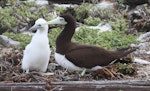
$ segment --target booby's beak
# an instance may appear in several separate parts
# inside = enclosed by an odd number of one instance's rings
[[[49,24],[58,24],[63,25],[67,24],[67,23],[63,17],[58,17],[52,20],[47,22]]]
[[[40,27],[36,25],[34,25],[28,30],[30,31],[34,31],[38,29]]]

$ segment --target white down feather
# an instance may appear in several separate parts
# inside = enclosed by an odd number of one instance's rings
[[[43,19],[41,18],[36,21],[34,27],[33,25],[34,29],[36,26],[37,30],[35,34],[32,38],[31,42],[27,45],[24,51],[24,53],[22,63],[22,69],[26,71],[27,73],[31,70],[33,70],[41,72],[46,72],[50,57],[51,52],[50,49],[49,45],[48,32],[48,25],[46,24],[47,22]]]

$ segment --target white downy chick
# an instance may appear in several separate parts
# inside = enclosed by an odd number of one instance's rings
[[[26,71],[27,74],[30,70],[33,70],[41,72],[46,72],[48,65],[50,57],[51,52],[49,44],[48,33],[48,26],[47,21],[42,18],[38,18],[40,19],[36,20],[35,24],[29,29],[30,31],[33,30],[37,30],[35,34],[32,38],[31,42],[27,45],[24,51],[24,53],[22,63],[22,69]]]

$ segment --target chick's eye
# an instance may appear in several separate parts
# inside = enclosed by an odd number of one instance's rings
[[[41,24],[37,25],[40,26],[41,26]]]

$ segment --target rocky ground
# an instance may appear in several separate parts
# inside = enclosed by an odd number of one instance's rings
[[[137,44],[133,44],[130,46],[139,47],[139,49],[132,54],[134,56],[137,63],[134,63],[134,58],[132,61],[130,56],[122,59],[125,61],[129,60],[130,62],[127,63],[130,69],[123,69],[129,74],[123,73],[122,74],[118,68],[117,70],[118,65],[121,65],[118,63],[114,64],[109,67],[95,71],[96,72],[85,73],[84,77],[80,75],[80,72],[70,72],[65,69],[61,67],[56,63],[55,62],[53,55],[51,57],[47,72],[48,73],[43,74],[36,72],[32,72],[28,74],[24,73],[21,68],[21,62],[23,54],[22,50],[20,50],[16,48],[13,48],[19,45],[19,43],[9,39],[2,36],[0,38],[1,42],[0,49],[0,82],[42,82],[61,81],[79,81],[106,80],[116,80],[131,79],[146,80],[150,80],[150,44],[149,21],[150,17],[149,16],[149,12],[143,11],[141,11],[141,6],[139,6],[139,10],[137,6],[134,10],[131,10],[126,16],[129,22],[129,29],[128,33],[132,33],[136,35],[138,31],[143,32],[143,35],[139,36],[139,41],[141,41]],[[138,64],[142,61],[138,61],[142,59],[147,62],[145,63]],[[123,67],[128,68],[123,65],[122,70],[121,68],[122,71]]]

